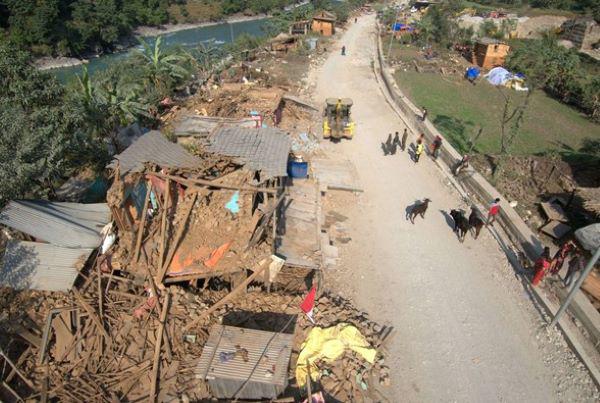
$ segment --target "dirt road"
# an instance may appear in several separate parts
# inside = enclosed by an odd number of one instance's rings
[[[394,325],[398,332],[390,344],[389,364],[392,368],[392,401],[524,401],[545,402],[571,400],[594,400],[595,389],[586,374],[564,345],[539,330],[540,316],[514,276],[497,244],[487,231],[477,242],[470,237],[462,244],[458,242],[443,212],[461,205],[460,198],[433,162],[426,157],[415,165],[405,153],[384,157],[380,146],[390,132],[404,130],[403,123],[386,102],[377,84],[371,65],[375,49],[374,43],[375,21],[374,16],[366,16],[350,26],[337,46],[345,45],[348,53],[344,58],[337,49],[321,67],[310,75],[316,84],[313,100],[320,103],[327,97],[352,97],[355,102],[353,113],[358,128],[355,140],[324,145],[327,152],[353,161],[359,171],[364,193],[357,196],[342,195],[336,210],[350,217],[347,223],[352,240],[341,252],[340,269],[325,274],[345,286],[358,305],[371,313],[375,319]],[[405,208],[426,196],[433,201],[424,220],[417,218],[415,226],[405,219]],[[568,375],[575,377],[575,381],[560,379]]]

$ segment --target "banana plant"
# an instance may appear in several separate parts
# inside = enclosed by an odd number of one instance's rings
[[[140,54],[147,63],[148,75],[155,85],[159,85],[162,81],[169,80],[181,80],[189,75],[189,71],[181,65],[187,61],[186,57],[181,55],[171,53],[171,54],[165,52],[162,47],[162,37],[158,36],[153,46],[142,39],[139,40],[144,49]]]

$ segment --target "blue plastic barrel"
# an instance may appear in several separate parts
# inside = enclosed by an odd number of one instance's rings
[[[293,178],[306,178],[308,175],[308,162],[303,162],[289,161],[288,164],[288,175]]]

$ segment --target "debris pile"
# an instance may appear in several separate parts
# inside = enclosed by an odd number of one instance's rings
[[[49,210],[54,227],[38,235],[46,226],[34,224],[18,229],[15,223],[36,221],[18,219],[2,223],[20,234],[4,229],[3,245],[50,242],[57,253],[39,256],[46,243],[23,255],[21,249],[12,247],[13,262],[3,261],[0,278],[0,298],[0,401],[204,401],[217,398],[231,399],[280,398],[284,401],[303,400],[314,392],[340,401],[385,400],[378,388],[389,384],[389,371],[382,358],[392,329],[375,323],[344,298],[326,292],[315,299],[316,289],[322,287],[322,269],[328,251],[321,252],[324,234],[320,226],[320,190],[317,182],[307,179],[304,194],[299,180],[293,185],[286,178],[291,149],[296,156],[314,153],[318,147],[314,124],[318,108],[290,94],[284,86],[259,88],[270,76],[244,62],[235,72],[237,83],[225,83],[180,107],[165,101],[167,131],[192,141],[187,149],[170,141],[158,130],[141,135],[107,167],[112,183],[102,207],[100,219],[90,205],[49,202],[32,210],[37,215],[40,208]],[[241,393],[220,387],[213,365],[235,374]],[[222,343],[215,333],[225,329],[240,338],[238,344]],[[67,270],[73,276],[60,280],[60,288],[48,288],[49,282],[58,282],[56,273]],[[286,335],[274,351],[268,350],[272,335]],[[85,248],[83,259],[71,258],[73,248]],[[304,309],[308,287],[313,299],[310,313]],[[260,366],[262,378],[257,380],[250,364]],[[183,117],[187,118],[180,132],[171,129]],[[306,379],[296,379],[303,367],[309,368]],[[335,355],[322,354],[335,346]],[[264,336],[260,344],[252,334]],[[66,233],[71,244],[63,244]]]
[[[142,277],[102,273],[98,262],[69,295],[30,292],[26,299],[34,301],[28,315],[14,311],[9,314],[10,323],[19,324],[13,346],[26,346],[25,352],[16,361],[22,373],[27,374],[24,382],[17,382],[15,388],[29,388],[29,393],[40,398],[56,398],[62,401],[79,401],[84,400],[101,401],[151,399],[166,401],[184,396],[195,402],[212,396],[207,384],[195,375],[204,344],[208,339],[208,329],[219,323],[236,327],[294,334],[293,354],[289,367],[289,379],[294,379],[299,349],[315,326],[305,317],[297,317],[303,294],[279,291],[265,293],[260,286],[254,286],[246,293],[240,290],[233,300],[224,282],[199,291],[194,288],[172,287],[159,290],[160,298],[154,298],[152,288]],[[367,314],[354,308],[349,300],[330,294],[325,294],[317,299],[314,318],[317,327],[327,328],[341,322],[353,325],[378,352],[375,360],[371,365],[354,352],[346,352],[333,362],[316,362],[320,379],[312,385],[313,391],[320,390],[340,401],[351,401],[369,396],[379,396],[379,387],[389,385],[389,373],[382,354],[392,329],[370,321]],[[301,396],[306,393],[294,383],[286,393]],[[33,323],[41,324],[34,330],[24,330]],[[285,329],[288,318],[293,318],[292,325]]]

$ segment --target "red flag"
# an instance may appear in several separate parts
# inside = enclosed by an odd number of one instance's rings
[[[301,304],[300,307],[304,313],[308,316],[312,323],[314,323],[313,314],[316,292],[316,288],[313,286]]]

